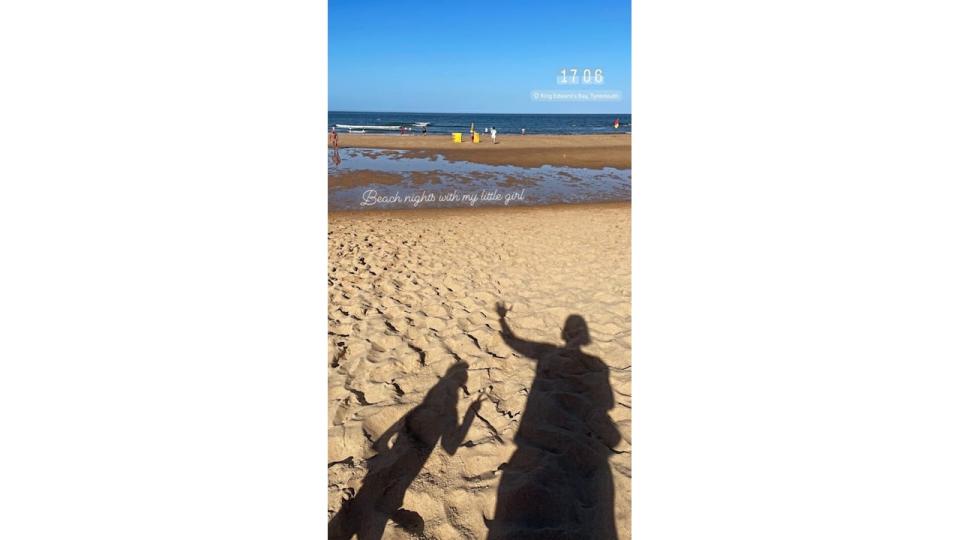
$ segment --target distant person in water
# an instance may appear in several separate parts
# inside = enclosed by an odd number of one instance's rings
[[[525,135],[525,128],[521,128],[521,136]]]
[[[490,131],[491,137],[493,144],[496,144],[496,138],[497,132],[495,127],[491,127]]]

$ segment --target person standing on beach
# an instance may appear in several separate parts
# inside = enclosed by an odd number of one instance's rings
[[[492,142],[493,140],[493,144],[496,144],[496,136],[497,132],[495,127],[491,127],[490,131]]]
[[[521,136],[525,135],[525,128],[521,128]]]
[[[331,127],[331,130],[328,137],[328,144],[332,149],[332,154],[331,158],[334,165],[338,167],[341,162],[341,159],[339,155],[338,146],[338,136],[336,132],[335,127]]]

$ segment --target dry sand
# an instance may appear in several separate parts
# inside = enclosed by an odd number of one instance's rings
[[[329,512],[331,539],[362,531],[370,538],[402,539],[568,539],[630,537],[630,377],[630,206],[621,203],[545,207],[331,213],[329,238]],[[502,320],[496,304],[502,300],[509,310]]]
[[[464,134],[464,142],[458,144],[452,142],[450,135],[411,135],[407,136],[345,133],[339,135],[339,143],[342,148],[370,148],[411,150],[414,157],[426,157],[441,154],[447,159],[499,165],[511,165],[523,167],[537,167],[545,165],[597,168],[610,167],[622,169],[631,167],[631,136],[626,134],[570,135],[508,135],[498,134],[497,144],[493,144],[488,135],[482,135],[482,142],[477,144],[465,140],[469,134]]]

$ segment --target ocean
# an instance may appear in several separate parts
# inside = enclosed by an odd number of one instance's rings
[[[527,134],[577,134],[626,133],[631,131],[631,114],[498,114],[359,112],[331,111],[327,114],[329,125],[376,126],[402,126],[411,128],[414,132],[419,133],[421,128],[413,126],[417,123],[428,122],[427,134],[446,134],[454,132],[468,132],[472,122],[476,130],[482,131],[486,128],[495,127],[500,134],[520,133],[521,129],[525,128]],[[368,130],[367,133],[396,133],[396,131],[378,131]],[[613,127],[618,118],[620,123],[619,129]],[[348,131],[342,128],[337,131]]]

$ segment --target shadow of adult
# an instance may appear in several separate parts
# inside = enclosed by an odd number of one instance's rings
[[[581,347],[591,342],[586,321],[580,315],[569,315],[561,334],[563,346],[524,340],[515,334],[506,321],[507,310],[503,303],[497,303],[502,338],[515,351],[536,363],[536,372],[514,440],[517,447],[510,459],[502,468],[494,517],[488,523],[488,540],[510,540],[617,539],[614,515],[614,488],[609,458],[622,437],[607,412],[615,406],[607,366],[598,358],[582,351]]]
[[[410,533],[421,536],[425,524],[418,513],[401,508],[405,492],[421,470],[438,442],[447,454],[453,455],[462,443],[476,415],[483,395],[470,404],[461,424],[457,425],[457,405],[460,389],[465,387],[468,378],[467,363],[460,361],[451,366],[437,384],[428,391],[423,401],[395,423],[372,444],[377,454],[368,461],[368,471],[356,496],[346,501],[341,509],[328,524],[328,538],[347,540],[357,535],[358,540],[379,540],[382,536],[388,520],[392,520]],[[389,443],[396,436],[395,443]]]

